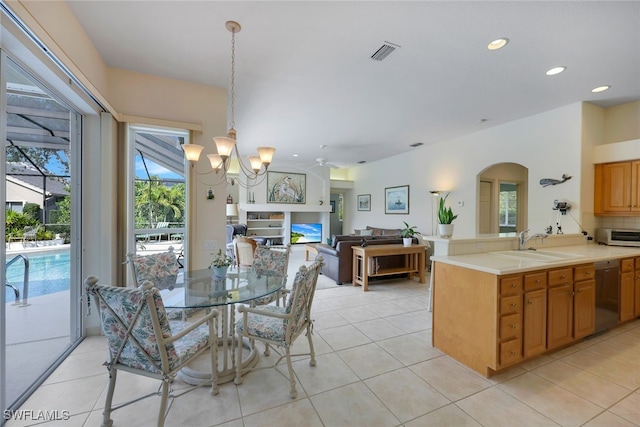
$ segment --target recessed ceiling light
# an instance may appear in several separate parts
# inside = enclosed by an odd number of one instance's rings
[[[607,90],[612,86],[608,85],[602,85],[604,86],[600,86],[593,89],[592,90],[593,93],[597,93],[602,92]]]
[[[564,66],[558,66],[560,67],[555,67],[551,69],[549,69],[546,73],[546,75],[551,76],[556,75],[566,70],[566,67]]]
[[[509,43],[509,39],[507,38],[500,38],[495,40],[494,40],[488,44],[487,48],[490,50],[496,50],[501,48],[505,46]]]
[[[298,154],[294,154],[291,156],[295,157],[298,157]]]

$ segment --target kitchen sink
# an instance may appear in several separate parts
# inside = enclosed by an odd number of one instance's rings
[[[575,259],[582,257],[582,255],[563,252],[558,252],[543,250],[538,250],[534,251],[530,250],[512,250],[508,251],[504,251],[490,252],[490,254],[522,260],[527,260],[541,262],[555,262],[564,260]]]

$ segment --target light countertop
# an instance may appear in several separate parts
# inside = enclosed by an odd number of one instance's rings
[[[574,265],[614,259],[619,259],[640,256],[640,247],[607,246],[590,243],[581,245],[563,246],[550,248],[545,252],[556,252],[575,255],[575,257],[544,262],[525,259],[520,259],[489,253],[479,253],[449,256],[431,256],[432,261],[448,264],[498,275],[511,274],[570,265]]]

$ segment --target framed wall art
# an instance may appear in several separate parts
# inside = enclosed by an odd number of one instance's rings
[[[409,214],[409,185],[404,186],[390,187],[385,188],[385,214]]]
[[[371,209],[371,196],[372,195],[368,194],[357,195],[357,210],[360,211],[370,211]]]
[[[306,174],[277,172],[267,171],[267,203],[274,203],[306,204]]]

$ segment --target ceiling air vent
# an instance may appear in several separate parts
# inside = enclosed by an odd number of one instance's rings
[[[424,144],[421,142],[417,142],[409,145],[411,146],[409,147],[415,147],[413,148],[421,146]]]
[[[392,53],[398,48],[402,47],[401,46],[385,41],[381,47],[372,55],[371,54],[371,59],[377,61],[381,61],[388,57]]]

